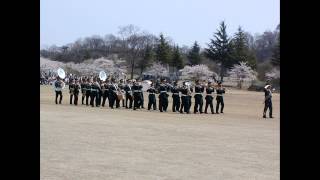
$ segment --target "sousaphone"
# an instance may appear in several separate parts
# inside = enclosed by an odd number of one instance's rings
[[[99,79],[103,81],[105,81],[107,78],[107,76],[105,72],[104,71],[100,71],[99,75]]]
[[[145,80],[142,82],[142,88],[143,86],[142,90],[144,91],[147,91],[150,87],[152,83],[150,80]]]
[[[66,77],[66,73],[65,72],[62,68],[58,68],[57,71],[58,77],[62,79],[64,79]],[[54,81],[52,85],[54,90],[63,90],[65,87],[65,83],[62,84],[62,88],[56,88],[55,86],[55,82],[57,81]]]
[[[57,72],[58,76],[62,79],[64,79],[66,75],[64,70],[62,68],[58,68]]]

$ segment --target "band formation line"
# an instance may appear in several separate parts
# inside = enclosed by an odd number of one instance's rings
[[[172,84],[167,83],[165,79],[161,79],[160,83],[155,83],[151,81],[150,87],[146,91],[148,94],[148,110],[157,110],[157,97],[158,99],[158,110],[161,112],[167,112],[168,108],[168,103],[169,93],[171,93],[172,101],[172,112],[183,113],[191,113],[190,109],[192,105],[192,94],[194,91],[194,99],[195,101],[193,111],[194,114],[201,113],[208,114],[208,107],[210,107],[211,114],[216,114],[223,113],[224,107],[224,95],[226,90],[222,85],[221,81],[214,83],[210,81],[206,82],[200,82],[200,80],[196,80],[194,87],[193,87],[185,81],[180,85],[174,80]],[[78,105],[78,98],[81,91],[82,96],[81,103],[83,105],[95,107],[105,107],[108,100],[109,109],[120,108],[120,103],[122,100],[122,108],[131,109],[135,110],[140,109],[144,109],[144,101],[142,81],[133,79],[131,80],[125,80],[121,79],[117,81],[113,78],[102,80],[96,77],[92,78],[84,77],[77,79],[72,79],[69,85],[70,103],[72,105]],[[266,113],[269,108],[269,117],[272,118],[272,94],[271,85],[267,84],[264,89],[265,95],[263,115],[263,118],[266,118]],[[62,92],[65,85],[61,77],[57,76],[57,79],[54,83],[55,95],[55,104],[61,104],[63,96]],[[203,109],[203,98],[204,96],[205,102],[204,112]],[[213,103],[214,97],[216,100],[215,110]]]

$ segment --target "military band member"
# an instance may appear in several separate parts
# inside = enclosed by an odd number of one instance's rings
[[[78,105],[78,96],[80,92],[81,86],[78,79],[75,80],[74,91],[74,105]]]
[[[160,92],[159,99],[159,108],[160,112],[167,111],[168,103],[168,96],[167,92],[169,88],[166,84],[166,80],[164,78],[161,82],[161,83],[159,87],[159,94]]]
[[[62,93],[62,89],[65,85],[61,78],[58,76],[57,79],[54,84],[56,97],[55,98],[55,103],[58,104],[58,100],[57,102],[58,96],[60,96],[59,103],[60,104],[61,104],[63,96]]]
[[[266,118],[266,113],[269,108],[269,118],[273,118],[272,113],[272,94],[271,85],[267,84],[264,88],[265,97],[264,104],[265,104],[263,114],[263,118]]]
[[[124,91],[125,85],[125,84],[123,80],[124,79],[121,79],[119,84],[118,87],[119,85],[119,90],[120,90],[122,95],[125,94],[125,89]],[[122,107],[125,107],[125,100],[123,97],[122,102]]]
[[[114,78],[111,79],[111,84],[109,90],[109,105],[111,109],[114,109],[114,103],[116,102],[117,98],[117,94],[118,88]]]
[[[134,104],[133,106],[133,110],[137,110],[135,109],[139,108],[141,101],[140,88],[137,82],[135,81],[133,81],[133,87],[132,85],[133,95]]]
[[[194,113],[195,115],[198,112],[200,112],[201,115],[203,112],[202,110],[203,106],[203,97],[202,93],[204,92],[204,87],[200,84],[199,80],[196,80],[195,92],[194,99],[195,97]],[[199,106],[199,110],[198,108]]]
[[[172,111],[174,112],[178,111],[176,112],[179,112],[180,105],[180,101],[179,90],[180,90],[178,86],[176,81],[174,81],[174,84],[172,88],[171,89],[173,102],[172,107]]]
[[[139,90],[140,100],[139,107],[143,109],[144,109],[144,100],[143,91],[143,87],[141,83],[141,81],[140,79],[138,85],[139,83]]]
[[[126,84],[124,88],[125,92],[125,99],[126,97],[125,103],[125,107],[128,108],[132,109],[130,108],[132,108],[133,100],[133,92],[131,86],[132,88],[132,82],[133,81],[129,80],[128,84]],[[128,99],[129,100],[129,108],[128,106]]]
[[[103,83],[103,81],[99,79],[98,78],[97,83],[98,83],[100,87],[98,91],[97,102],[98,100],[97,104],[100,106],[102,102],[102,98],[103,94],[101,87]]]
[[[75,85],[75,81],[76,80],[72,79],[70,84],[69,85],[70,100],[70,105],[72,105],[74,93]]]
[[[93,108],[94,106],[94,101],[95,99],[95,103],[96,107],[99,107],[100,106],[99,101],[99,94],[98,94],[101,89],[99,83],[98,83],[96,78],[94,78],[93,83],[91,85],[91,94],[90,103]]]
[[[192,96],[193,88],[190,84],[190,87],[188,89],[188,94],[187,98],[188,96],[187,100],[189,109],[191,109],[192,105]]]
[[[102,92],[102,107],[106,106],[105,105],[106,100],[108,99],[109,93],[109,81],[107,78],[106,81],[102,84],[101,88]]]
[[[181,100],[180,113],[186,112],[188,115],[190,112],[189,99],[189,95],[190,89],[186,84],[186,82],[183,82],[183,85],[181,89],[180,87],[181,96]]]
[[[205,99],[206,101],[205,110],[205,114],[207,114],[207,110],[208,106],[210,106],[211,112],[213,115],[214,113],[213,102],[214,96],[213,98],[214,88],[213,89],[212,84],[209,80],[208,85],[206,88],[206,95]]]
[[[86,96],[86,106],[90,105],[89,104],[89,99],[91,96],[91,88],[92,80],[88,78],[87,77],[86,84],[85,88],[86,86],[86,92],[85,90],[86,94],[85,92]]]
[[[116,108],[120,108],[120,98],[119,100],[118,95],[122,93],[118,83],[114,83],[114,85],[116,89],[116,96],[115,100],[116,104]]]
[[[223,113],[224,105],[223,95],[225,92],[225,88],[222,87],[222,83],[220,80],[218,83],[218,86],[216,90],[217,95],[216,100],[217,101],[216,108],[216,113],[219,114],[219,106],[221,103],[221,108],[220,113]]]
[[[84,100],[86,96],[86,80],[87,79],[83,78],[81,80],[81,86],[82,100],[82,105],[84,105]]]
[[[106,83],[106,82],[101,80],[100,83],[101,81],[100,85],[101,89],[100,98],[100,103],[102,107],[104,107],[106,98],[105,94],[106,90],[106,85],[105,87]]]
[[[153,110],[156,110],[156,97],[155,93],[156,95],[156,90],[153,83],[152,83],[150,87],[147,91],[149,93],[148,98],[148,110],[152,109],[151,108],[151,106],[153,106]]]

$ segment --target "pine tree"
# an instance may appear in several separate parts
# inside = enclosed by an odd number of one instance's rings
[[[228,69],[231,68],[234,63],[233,60],[230,55],[231,55],[232,48],[230,42],[230,41],[226,32],[226,26],[223,20],[220,24],[220,27],[214,36],[214,39],[210,39],[211,42],[208,44],[208,48],[205,48],[206,51],[205,54],[210,60],[220,63],[220,76],[222,82],[227,68]]]
[[[232,58],[235,63],[239,64],[239,62],[246,62],[252,69],[256,69],[256,59],[253,51],[250,50],[249,45],[248,38],[243,30],[239,26],[238,31],[235,35],[235,36],[231,41],[232,47],[233,49],[232,54]]]
[[[192,65],[196,65],[201,63],[200,48],[200,47],[197,43],[197,41],[195,41],[193,46],[189,53],[188,52],[188,56],[187,56],[191,64]]]
[[[139,61],[138,65],[141,71],[139,72],[142,74],[144,70],[148,67],[152,65],[154,56],[154,54],[153,50],[151,46],[147,45],[142,58],[140,62]]]
[[[169,44],[164,37],[163,34],[160,34],[159,44],[158,45],[156,51],[156,59],[157,61],[162,63],[165,64],[169,64],[170,62],[170,48]]]
[[[177,46],[173,48],[173,53],[172,57],[171,66],[172,66],[178,69],[182,69],[184,65],[182,56],[181,55],[179,48],[179,46]]]
[[[274,46],[273,55],[271,59],[271,62],[273,66],[280,66],[280,35],[279,33],[278,40],[278,41],[275,47]]]

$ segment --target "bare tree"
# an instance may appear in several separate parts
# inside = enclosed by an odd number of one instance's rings
[[[129,26],[120,27],[119,34],[121,38],[122,42],[122,44],[121,42],[122,48],[125,52],[129,65],[130,63],[131,75],[131,80],[133,77],[134,69],[137,62],[138,61],[142,58],[144,50],[148,45],[151,46],[156,43],[156,38],[152,35],[146,32],[141,32],[139,27],[132,25],[127,25]]]

